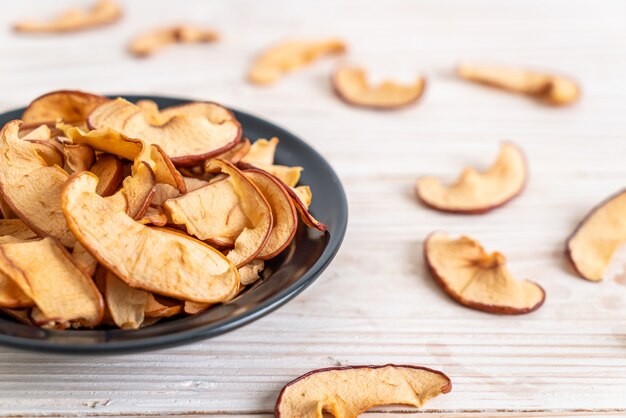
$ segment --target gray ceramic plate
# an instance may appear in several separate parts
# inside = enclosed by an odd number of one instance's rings
[[[300,227],[292,244],[276,258],[267,263],[263,279],[228,304],[218,306],[204,313],[191,317],[174,318],[139,330],[125,330],[111,329],[55,331],[24,325],[0,316],[0,344],[39,351],[92,354],[97,353],[127,352],[163,348],[212,337],[225,333],[251,322],[271,312],[290,300],[310,285],[330,263],[340,246],[346,230],[348,214],[346,197],[339,179],[328,163],[312,148],[296,136],[272,123],[240,111],[234,111],[243,128],[243,135],[251,139],[279,137],[280,141],[276,156],[277,164],[304,166],[301,182],[310,186],[314,196],[310,210],[317,219],[327,225],[328,233],[321,233],[311,228]],[[158,103],[160,108],[182,104],[189,100],[165,97],[120,95],[131,101],[150,99]],[[14,119],[19,119],[24,109],[18,109],[0,115],[0,125]]]

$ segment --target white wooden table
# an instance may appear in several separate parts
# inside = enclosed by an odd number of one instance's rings
[[[196,1],[126,1],[126,17],[118,25],[75,35],[47,36],[16,36],[8,26],[20,17],[47,15],[65,4],[88,4],[79,0],[59,2],[22,0],[2,3],[0,18],[0,111],[21,105],[49,89],[76,88],[99,92],[154,93],[215,100],[266,117],[302,136],[328,159],[340,175],[350,200],[349,231],[339,255],[315,285],[284,307],[257,322],[219,338],[166,350],[133,355],[85,357],[51,356],[0,348],[0,415],[158,415],[267,416],[271,413],[278,391],[286,382],[313,368],[354,364],[409,363],[443,370],[453,379],[453,391],[428,403],[422,411],[429,416],[519,416],[626,415],[626,280],[622,274],[626,257],[616,261],[601,284],[588,283],[572,274],[563,258],[563,242],[587,210],[608,195],[626,186],[626,4],[622,1],[388,1],[384,2]],[[327,78],[334,61],[322,61],[267,88],[252,87],[243,80],[250,59],[265,46],[286,37],[338,35],[350,43],[349,60],[366,65],[379,74],[411,79],[417,70],[428,75],[431,86],[418,106],[398,112],[373,112],[347,107],[333,96]],[[466,309],[450,301],[425,272],[421,251],[423,238],[434,229],[474,236],[489,249],[503,251],[515,276],[537,280],[548,292],[545,306],[529,316],[499,317]],[[427,173],[453,179],[464,164],[488,165],[495,156],[500,139],[512,139],[523,147],[529,158],[532,175],[527,191],[509,206],[484,216],[455,216],[436,213],[417,204],[413,194],[414,178]],[[582,83],[585,97],[576,107],[552,110],[522,98],[457,81],[450,71],[459,59],[478,59],[543,66],[574,74]],[[222,32],[224,40],[214,45],[174,47],[146,60],[136,60],[125,53],[126,42],[141,29],[179,21],[206,23]]]

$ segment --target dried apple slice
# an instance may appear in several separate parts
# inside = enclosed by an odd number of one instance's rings
[[[25,124],[44,123],[54,122],[60,119],[69,124],[77,124],[84,123],[90,113],[99,105],[110,100],[106,97],[80,91],[65,90],[51,92],[43,95],[33,100],[24,112],[22,118]]]
[[[34,302],[20,287],[20,286],[7,275],[0,270],[0,307],[5,308],[22,308],[34,306]],[[0,243],[22,242],[22,240],[13,236],[7,236],[9,235],[0,237]]]
[[[526,314],[539,308],[545,300],[545,292],[540,286],[533,282],[515,280],[506,268],[505,264],[506,260],[504,256],[497,252],[488,255],[480,244],[470,238],[463,236],[457,239],[451,239],[446,233],[432,233],[424,243],[424,254],[425,262],[435,280],[450,297],[459,303],[471,308],[491,313],[504,314]]]
[[[619,193],[609,198],[593,209],[581,222],[566,243],[566,255],[580,276],[590,281],[600,281],[615,252],[626,240],[626,219],[624,215],[626,210],[626,191],[620,191]]]
[[[269,204],[272,213],[273,225],[268,239],[262,249],[255,257],[260,260],[266,260],[274,257],[284,250],[291,242],[294,238],[298,223],[297,213],[293,201],[288,193],[278,180],[265,171],[254,169],[244,171],[245,176],[252,181],[261,192]]]
[[[69,175],[60,167],[56,165],[49,167],[43,159],[38,155],[29,142],[18,139],[18,132],[21,121],[11,121],[5,125],[0,134],[0,193],[10,208],[34,231],[43,236],[51,236],[58,239],[67,247],[73,247],[76,241],[74,237],[69,230],[61,209],[61,193]]]
[[[195,315],[204,312],[214,305],[213,304],[201,303],[185,301],[183,308],[183,312],[186,314],[191,315]]]
[[[90,171],[97,176],[99,180],[96,192],[103,197],[109,196],[113,194],[123,180],[123,168],[120,159],[113,155],[106,153],[99,156],[96,163],[90,168]]]
[[[183,310],[184,302],[167,298],[152,294],[148,294],[144,308],[144,313],[147,318],[166,318],[180,314]]]
[[[121,8],[114,2],[110,0],[100,0],[88,10],[84,10],[77,8],[71,8],[54,18],[48,21],[38,21],[28,20],[17,23],[13,29],[18,32],[41,33],[47,33],[68,32],[89,29],[105,25],[112,24],[120,18],[122,14]]]
[[[318,59],[325,55],[337,55],[345,52],[347,48],[343,41],[336,39],[326,39],[328,40],[310,41],[290,41],[279,44],[272,47],[256,58],[248,74],[249,81],[256,84],[271,84],[277,81],[283,74],[294,71]]]
[[[138,220],[142,218],[148,209],[153,196],[156,191],[156,179],[154,173],[148,164],[144,162],[145,163],[137,165],[134,173],[130,176],[125,178],[122,183],[122,189],[117,193],[123,193],[126,198],[127,206],[127,214],[133,219]]]
[[[312,201],[312,192],[309,186],[304,185],[292,188],[293,193],[295,194],[302,204],[303,207],[308,210],[308,206],[309,207]]]
[[[38,238],[38,235],[33,231],[20,219],[0,219],[0,236],[10,236],[17,239],[22,240],[28,240]]]
[[[150,206],[143,215],[139,222],[145,225],[163,226],[167,226],[168,220],[167,216],[162,208]]]
[[[144,308],[148,300],[149,293],[140,289],[135,289],[129,286],[123,281],[109,271],[106,271],[105,280],[105,298],[108,309],[112,319],[117,326],[122,329],[136,329],[140,328],[144,320]]]
[[[160,114],[168,116],[162,125],[154,125],[150,123],[151,118],[146,116],[141,108],[121,98],[102,104],[91,113],[88,119],[88,124],[92,129],[108,127],[132,138],[140,138],[148,144],[155,144],[160,146],[176,165],[191,165],[224,152],[235,146],[241,139],[241,126],[230,111],[216,104],[207,103],[187,109],[182,106],[163,110]]]
[[[137,36],[129,45],[129,51],[134,55],[140,57],[146,57],[153,54],[165,46],[180,43],[207,43],[219,40],[219,34],[214,31],[187,25],[178,25],[163,29],[153,30]]]
[[[47,166],[51,167],[52,166],[57,165],[64,168],[66,160],[65,155],[57,148],[48,142],[41,140],[33,140],[27,139],[26,141],[30,143],[38,155],[43,159]]]
[[[527,176],[526,160],[520,148],[510,143],[502,143],[497,159],[490,168],[483,172],[479,172],[472,167],[465,168],[455,183],[448,187],[444,186],[439,179],[432,177],[424,177],[417,180],[416,187],[416,192],[419,199],[426,205],[434,209],[445,212],[469,214],[481,214],[502,206],[510,201],[521,193],[525,187]]]
[[[72,251],[72,257],[80,269],[89,277],[93,277],[98,267],[98,262],[87,250],[83,245],[77,242]]]
[[[263,260],[255,259],[257,260],[253,260],[244,266],[239,269],[240,279],[241,285],[246,286],[250,285],[254,283],[260,279],[262,271],[264,270],[265,265]]]
[[[45,238],[40,240],[0,244],[0,270],[14,281],[28,297],[30,297],[41,311],[47,322],[77,321],[84,326],[94,326],[100,323],[103,315],[103,299],[93,282],[75,263],[65,248],[51,238]],[[33,259],[33,253],[38,256]]]
[[[203,240],[237,237],[234,241],[234,248],[227,253],[228,259],[238,267],[242,267],[254,258],[262,249],[269,237],[273,223],[271,210],[267,201],[257,187],[240,171],[231,163],[221,160],[214,160],[208,165],[209,170],[221,172],[230,176],[220,181],[215,182],[174,199],[169,200],[164,203],[164,208],[174,223],[185,226],[188,232]]]
[[[241,161],[246,155],[248,155],[251,149],[251,142],[246,138],[231,149],[215,157],[215,158],[225,160],[230,162],[235,165]],[[206,172],[206,167],[210,163],[211,159],[205,161],[204,165]]]
[[[217,250],[184,234],[164,229],[149,228],[136,222],[108,198],[102,198],[95,192],[98,182],[97,177],[87,171],[72,176],[65,187],[62,198],[62,207],[70,228],[80,242],[105,266],[130,286],[184,300],[212,303],[220,302],[232,292],[239,284],[239,277],[235,266]]]
[[[577,101],[580,96],[580,89],[575,81],[566,77],[537,71],[512,67],[465,63],[457,66],[457,74],[462,78],[469,81],[476,82],[516,93],[524,94],[555,106],[569,105]]]
[[[279,394],[275,409],[276,416],[286,418],[296,417],[321,418],[325,411],[338,418],[355,418],[372,407],[387,405],[411,405],[419,408],[427,401],[439,395],[449,393],[453,387],[450,379],[442,372],[419,366],[397,365],[388,364],[381,366],[352,366],[321,369],[312,371],[288,383]]]
[[[95,162],[96,160],[96,156],[94,150],[89,145],[83,144],[65,144],[63,148],[65,154],[67,167],[71,173],[83,171],[88,171]]]
[[[334,90],[338,97],[348,104],[355,106],[378,109],[396,109],[410,105],[418,101],[424,93],[426,85],[426,80],[422,77],[418,77],[413,84],[400,84],[393,81],[385,81],[375,86],[369,84],[365,70],[359,68],[344,67],[336,69],[332,77],[332,83]]]
[[[262,138],[256,140],[250,147],[248,152],[241,160],[242,162],[251,164],[257,166],[268,166],[274,164],[275,154],[279,141],[278,137],[274,137],[269,140]]]

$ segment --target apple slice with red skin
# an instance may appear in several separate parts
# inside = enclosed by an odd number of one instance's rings
[[[442,212],[465,214],[482,214],[500,207],[511,201],[524,190],[527,180],[527,168],[526,159],[520,148],[510,142],[503,142],[496,160],[485,172],[479,172],[472,167],[466,167],[454,184],[448,187],[444,186],[438,178],[430,177],[421,177],[416,184],[416,193],[421,202],[427,206]]]
[[[262,249],[255,257],[256,259],[263,260],[271,259],[280,253],[290,244],[294,237],[297,229],[298,221],[296,210],[293,200],[280,182],[274,177],[265,171],[256,169],[252,169],[243,171],[247,178],[251,180],[258,188],[268,202],[272,212],[273,224],[269,237]]]
[[[37,98],[31,102],[22,115],[22,119],[25,124],[46,123],[54,122],[61,118],[65,123],[74,124],[84,123],[90,113],[98,106],[110,100],[106,97],[76,90],[60,90],[47,93]]]
[[[568,239],[566,245],[566,255],[580,276],[591,281],[598,281],[602,280],[604,273],[617,249],[626,241],[626,190],[621,191],[610,197],[593,209],[581,222],[576,229]]]
[[[519,281],[513,278],[505,266],[506,260],[502,254],[497,252],[491,254],[487,253],[479,243],[470,238],[463,236],[455,240],[443,233],[433,233],[424,241],[424,258],[426,265],[434,279],[451,298],[461,304],[470,308],[490,313],[514,315],[530,313],[541,307],[545,300],[545,290],[535,283],[530,281]]]
[[[99,180],[96,192],[100,195],[104,197],[112,195],[123,180],[123,167],[120,159],[112,154],[105,153],[98,156],[97,162],[90,168],[90,171],[97,176]]]
[[[422,96],[426,87],[426,80],[422,77],[418,77],[413,84],[401,84],[391,81],[385,81],[378,85],[373,86],[368,83],[366,71],[360,68],[343,67],[336,69],[332,76],[332,82],[333,88],[337,96],[346,103],[353,106],[382,110],[388,110],[402,108],[416,103]]]
[[[98,182],[97,177],[88,171],[73,175],[66,184],[62,197],[62,208],[70,228],[79,241],[102,264],[130,286],[184,300],[212,303],[220,302],[230,295],[234,288],[239,287],[239,275],[234,265],[217,250],[181,232],[147,227],[130,218],[112,197],[104,198],[95,193]]]
[[[192,165],[222,153],[234,147],[241,139],[241,126],[232,113],[226,109],[214,103],[204,103],[194,106],[190,105],[177,107],[161,111],[161,115],[166,121],[159,125],[153,125],[145,115],[141,108],[123,99],[119,98],[100,106],[91,113],[88,119],[88,126],[92,129],[109,127],[129,137],[140,138],[148,144],[155,144],[160,146],[170,158],[174,164],[182,166]]]
[[[449,393],[452,388],[452,383],[444,373],[424,367],[416,366],[387,364],[382,366],[357,366],[339,367],[314,370],[288,383],[279,394],[275,409],[275,417],[286,418],[298,417],[305,418],[322,418],[325,411],[337,418],[356,418],[371,407],[387,405],[411,405],[419,408],[427,401],[439,395]]]

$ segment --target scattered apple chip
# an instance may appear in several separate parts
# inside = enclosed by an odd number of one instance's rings
[[[457,67],[457,75],[466,80],[483,84],[532,97],[548,104],[558,106],[569,105],[577,101],[580,96],[580,89],[575,81],[567,77],[525,69],[513,67],[464,63]]]
[[[275,413],[277,417],[290,418],[295,417],[322,418],[325,412],[337,418],[355,418],[372,407],[388,405],[411,405],[419,408],[428,400],[451,391],[452,384],[449,378],[441,372],[423,367],[389,364],[382,366],[353,366],[321,369],[312,371],[287,384],[281,391],[276,404]]]
[[[61,193],[69,175],[60,167],[56,165],[49,167],[46,163],[37,153],[29,142],[18,139],[18,132],[21,121],[11,121],[5,125],[0,134],[0,193],[10,208],[34,231],[43,236],[51,236],[58,239],[67,247],[73,247],[76,240],[69,230],[61,209]]]
[[[0,219],[0,237],[9,236],[16,238],[20,240],[29,240],[38,238],[39,236],[33,231],[20,219]]]
[[[457,239],[451,239],[446,233],[432,233],[424,243],[424,254],[425,262],[435,280],[450,297],[459,303],[471,308],[491,313],[502,314],[526,314],[539,308],[545,300],[545,292],[539,285],[529,281],[519,281],[513,278],[505,266],[506,259],[503,255],[497,252],[488,255],[480,244],[472,239],[464,236]]]
[[[385,81],[375,86],[369,84],[365,70],[358,68],[343,67],[337,69],[332,76],[332,83],[335,93],[346,103],[350,105],[369,108],[382,109],[396,109],[410,105],[418,101],[424,93],[426,85],[426,80],[422,77],[418,77],[413,84],[400,84],[393,81]]]
[[[619,193],[609,198],[593,209],[581,222],[568,240],[566,246],[566,252],[567,256],[580,276],[591,281],[600,281],[615,252],[626,240],[626,191],[620,191]]]
[[[174,199],[169,200],[164,203],[164,208],[175,224],[184,225],[191,234],[203,240],[211,239],[234,238],[234,248],[227,253],[228,259],[238,267],[242,267],[254,258],[262,249],[269,237],[273,222],[271,210],[267,201],[257,187],[240,171],[230,163],[222,160],[214,160],[208,167],[211,171],[219,171],[230,176],[220,181],[215,182]]]
[[[104,293],[107,306],[112,319],[117,326],[122,329],[137,329],[142,325],[144,318],[144,308],[148,300],[150,293],[140,289],[135,289],[129,286],[109,271],[106,271],[105,282],[105,291]]]
[[[298,223],[297,213],[292,199],[280,182],[267,172],[255,169],[244,170],[246,177],[252,181],[261,192],[269,204],[272,213],[273,225],[272,229],[266,243],[262,249],[255,257],[260,260],[266,260],[274,257],[290,244],[294,237]]]
[[[70,124],[83,124],[86,120],[88,115],[98,106],[110,100],[106,97],[80,91],[65,90],[51,92],[43,95],[33,100],[21,116],[25,124],[38,124],[53,123],[60,119],[65,123]]]
[[[140,57],[146,57],[153,54],[164,47],[170,45],[180,43],[209,43],[219,40],[219,34],[214,31],[188,25],[178,25],[163,29],[153,30],[137,36],[129,45],[129,51],[134,55]]]
[[[218,251],[179,232],[147,227],[135,221],[106,198],[102,198],[95,192],[98,182],[97,177],[87,171],[74,175],[68,182],[63,193],[63,210],[71,230],[77,238],[98,260],[102,264],[132,287],[184,300],[212,303],[220,302],[232,292],[239,284],[239,275],[234,265]]]
[[[312,62],[325,55],[337,55],[345,52],[347,48],[343,41],[336,39],[328,39],[319,41],[290,41],[279,44],[272,47],[256,58],[248,74],[249,81],[256,84],[271,84],[277,81],[283,74],[294,71]]]
[[[122,10],[116,3],[110,0],[99,0],[96,4],[89,9],[85,10],[74,8],[69,9],[56,17],[48,21],[40,21],[28,20],[17,23],[14,27],[15,31],[33,33],[48,33],[69,32],[89,29],[111,24],[117,21],[122,16]]]
[[[21,242],[13,242],[0,244],[0,270],[14,281],[27,296],[32,299],[48,322],[53,321],[78,321],[84,326],[94,326],[100,323],[103,313],[103,299],[93,282],[75,263],[67,251],[53,239],[45,238],[40,240]],[[33,253],[38,256],[33,259]]]
[[[114,193],[119,186],[123,179],[123,171],[122,164],[119,158],[111,154],[106,153],[99,155],[96,163],[90,168],[90,171],[97,176],[99,180],[96,192],[103,197],[109,196]]]
[[[520,194],[525,187],[527,176],[526,160],[520,148],[510,143],[503,143],[496,160],[490,168],[483,172],[479,172],[472,167],[465,168],[455,183],[448,187],[442,184],[438,178],[430,177],[419,178],[416,185],[416,192],[419,199],[426,205],[434,209],[445,212],[469,214],[481,214],[502,206]]]
[[[214,103],[199,103],[195,105],[179,106],[161,111],[161,115],[165,120],[161,125],[154,125],[149,122],[155,117],[147,116],[141,108],[119,97],[118,99],[102,104],[91,113],[88,119],[88,126],[93,129],[109,127],[129,137],[140,138],[148,144],[155,144],[160,146],[174,163],[178,165],[191,165],[224,152],[235,146],[241,139],[241,126],[230,111]]]

